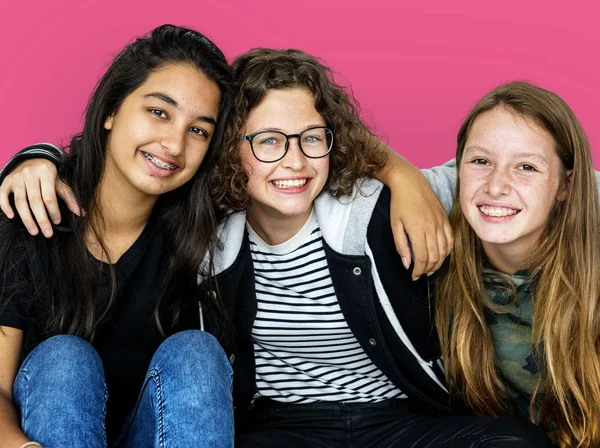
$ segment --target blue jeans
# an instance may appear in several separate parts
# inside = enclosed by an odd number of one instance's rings
[[[211,334],[195,330],[189,330],[175,334],[164,341],[154,354],[136,405],[115,445],[121,447],[233,447],[234,433],[232,394],[232,369],[222,348]],[[29,354],[16,376],[13,389],[14,401],[21,416],[21,428],[28,437],[46,447],[107,447],[105,424],[107,392],[100,357],[90,344],[75,336],[61,335],[50,338],[39,345]]]

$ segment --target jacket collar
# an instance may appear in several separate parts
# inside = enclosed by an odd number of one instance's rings
[[[334,251],[348,255],[364,255],[368,224],[371,218],[376,203],[383,185],[375,179],[364,179],[355,187],[351,196],[347,196],[337,199],[326,193],[320,194],[314,201],[315,213],[325,241]],[[240,212],[227,217],[219,227],[218,232],[221,248],[217,253],[214,261],[216,274],[223,272],[234,263],[241,249],[246,229],[246,212]]]

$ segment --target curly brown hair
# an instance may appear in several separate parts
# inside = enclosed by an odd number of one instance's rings
[[[248,114],[261,103],[268,91],[300,87],[309,90],[315,99],[315,107],[324,119],[328,127],[334,132],[333,147],[331,152],[328,178],[323,190],[337,198],[351,194],[355,185],[360,178],[373,177],[385,164],[386,155],[382,147],[359,117],[360,106],[349,90],[335,83],[331,69],[312,56],[298,50],[253,49],[237,58],[232,65],[236,86],[235,109],[217,165],[213,170],[210,178],[214,200],[221,211],[226,214],[246,210],[251,202],[246,188],[248,178],[239,155],[240,140]]]

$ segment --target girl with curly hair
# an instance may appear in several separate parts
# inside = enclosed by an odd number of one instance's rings
[[[457,195],[451,215],[455,238],[455,247],[446,274],[441,280],[436,318],[447,372],[454,393],[479,415],[504,415],[512,412],[543,426],[562,447],[600,447],[600,236],[600,212],[596,180],[588,141],[578,120],[567,104],[554,93],[524,82],[514,82],[494,89],[480,100],[463,123],[457,138]]]
[[[371,144],[372,136],[360,119],[353,97],[333,81],[330,71],[316,59],[300,51],[257,49],[239,57],[232,65],[238,88],[234,116],[224,148],[211,180],[218,205],[228,216],[220,232],[223,248],[214,259],[221,289],[232,310],[237,331],[234,370],[234,392],[236,399],[237,445],[243,447],[275,445],[306,447],[359,446],[363,447],[488,446],[544,446],[550,441],[534,426],[512,418],[486,418],[432,415],[451,411],[432,320],[430,279],[412,280],[395,249],[390,223],[390,191],[374,178],[383,160],[382,152]]]

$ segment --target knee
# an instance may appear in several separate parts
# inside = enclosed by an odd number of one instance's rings
[[[232,371],[231,366],[223,349],[215,337],[209,333],[197,330],[187,330],[175,334],[166,339],[157,350],[151,364],[159,364],[163,367],[168,366],[180,372],[184,375],[197,375],[201,374],[210,375],[231,375]]]
[[[95,379],[103,379],[103,367],[99,356],[95,349],[86,341],[78,337],[70,335],[56,335],[39,344],[26,358],[21,369],[24,374],[29,377],[35,376],[36,381],[60,381],[72,386],[82,381],[88,384]]]

